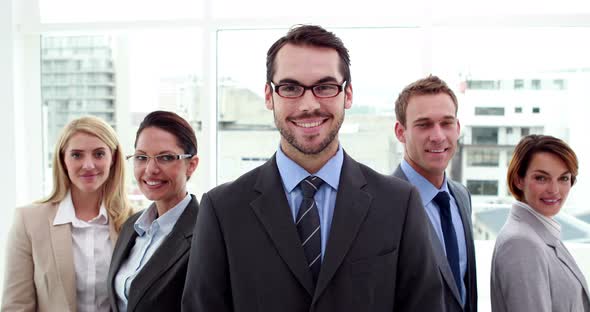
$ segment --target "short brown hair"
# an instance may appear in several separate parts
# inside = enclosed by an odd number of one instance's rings
[[[399,95],[395,103],[395,111],[397,120],[405,127],[406,125],[406,112],[409,101],[412,96],[421,95],[433,95],[441,93],[449,94],[455,106],[455,115],[457,114],[458,106],[458,102],[455,94],[443,80],[436,76],[431,75],[427,77],[416,81],[405,87]]]
[[[351,80],[350,65],[350,59],[348,51],[341,39],[337,37],[334,33],[330,32],[319,26],[313,25],[297,25],[290,29],[288,33],[276,41],[270,48],[267,53],[266,66],[267,69],[266,76],[267,83],[270,83],[275,72],[275,60],[279,50],[286,44],[291,44],[301,46],[309,46],[329,48],[336,50],[340,57],[340,71],[345,81],[350,84]]]
[[[562,140],[551,136],[543,135],[533,135],[524,136],[516,147],[509,165],[507,175],[507,182],[510,192],[518,201],[524,201],[524,192],[517,187],[517,178],[524,178],[527,170],[534,155],[541,152],[553,154],[562,160],[571,174],[571,185],[574,185],[578,171],[578,160],[576,155],[572,149]]]
[[[150,127],[155,127],[170,133],[176,138],[178,147],[182,148],[184,152],[193,156],[197,155],[197,139],[194,130],[191,126],[185,119],[173,112],[165,111],[155,111],[148,114],[141,123],[136,133],[136,137],[134,146],[136,147],[138,138],[143,130]]]

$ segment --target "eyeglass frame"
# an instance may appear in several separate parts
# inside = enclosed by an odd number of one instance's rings
[[[154,159],[156,163],[160,166],[162,165],[166,165],[170,164],[174,161],[185,159],[189,159],[195,155],[189,154],[171,154],[163,153],[165,154],[160,154],[152,156],[145,154],[138,154],[128,155],[125,157],[127,161],[128,160],[133,159],[133,162],[134,166],[137,166],[135,161],[136,161],[135,157],[142,156],[147,158],[147,159],[143,165],[147,166],[147,165],[151,159]],[[163,156],[173,156],[174,158],[168,163],[161,163],[156,159]]]
[[[307,90],[311,90],[313,95],[318,98],[333,98],[337,96],[345,90],[347,82],[345,79],[341,84],[333,83],[320,83],[309,86],[304,85],[297,83],[290,83],[276,84],[272,81],[269,81],[272,90],[278,95],[283,98],[292,99],[300,98],[304,95]],[[294,97],[290,97],[284,96],[279,93],[279,88],[287,85],[297,86],[303,88],[303,92],[298,96]],[[335,95],[331,96],[318,96],[314,90],[317,86],[327,86],[325,85],[334,86],[338,86],[338,91]]]

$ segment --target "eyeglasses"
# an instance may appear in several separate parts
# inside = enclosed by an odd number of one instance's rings
[[[297,98],[303,96],[306,90],[311,90],[314,95],[319,98],[329,98],[334,97],[341,93],[344,89],[346,84],[346,80],[342,84],[326,83],[317,84],[310,86],[304,86],[299,84],[293,83],[288,83],[276,85],[271,81],[270,84],[273,90],[280,96],[286,98]]]
[[[136,154],[127,156],[126,157],[127,160],[132,159],[135,167],[140,167],[148,165],[149,160],[153,158],[159,166],[165,166],[169,165],[178,160],[190,158],[194,155],[188,154],[163,154],[152,156],[147,155],[143,154]]]

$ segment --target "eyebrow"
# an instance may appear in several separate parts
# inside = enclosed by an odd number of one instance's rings
[[[426,122],[430,122],[434,121],[430,118],[426,117],[421,117],[423,118],[419,118],[413,121],[414,125],[415,123]],[[443,117],[443,120],[448,121],[452,120],[452,121],[456,120],[456,117],[454,116],[448,115]]]
[[[71,149],[70,152],[84,152],[87,150],[81,149]],[[98,147],[100,148],[96,148],[91,151],[95,152],[94,151],[106,150],[106,148],[102,147]]]
[[[551,174],[543,170],[539,169],[535,170],[534,169],[533,173],[539,173],[543,174],[548,175],[550,176]],[[559,175],[559,176],[568,175],[566,174],[571,174],[571,171],[568,170]]]
[[[338,80],[334,77],[328,76],[318,80],[314,83],[312,85],[320,84],[329,82],[338,83]],[[290,78],[285,78],[278,81],[278,84],[296,84],[300,85],[305,86],[305,85],[298,81],[294,79]]]
[[[161,151],[155,154],[155,156],[159,155],[170,154],[182,154],[182,153],[166,150],[165,151]],[[137,150],[136,149],[135,154],[139,153],[141,154],[148,155],[148,153],[142,150]]]

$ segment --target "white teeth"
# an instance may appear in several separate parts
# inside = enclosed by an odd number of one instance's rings
[[[439,153],[444,152],[444,149],[439,149],[437,150],[428,150],[431,152],[435,153]]]
[[[163,182],[157,181],[146,181],[146,185],[147,184],[151,186],[153,186],[161,184]]]
[[[316,121],[318,122],[308,123],[296,123],[298,126],[306,128],[316,127],[320,125],[323,122],[319,121]]]
[[[550,203],[555,203],[559,201],[556,199],[552,200],[546,199],[544,199],[544,201]]]

